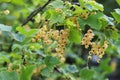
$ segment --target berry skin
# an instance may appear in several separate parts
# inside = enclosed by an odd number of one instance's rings
[[[102,46],[101,47],[99,43],[92,42],[91,45],[91,50],[89,52],[89,56],[94,55],[98,56],[99,59],[96,61],[99,63],[101,58],[102,58],[105,53],[105,49],[106,50],[108,46],[108,42],[106,41],[104,41],[104,45]]]
[[[65,62],[65,47],[67,43],[67,41],[69,34],[69,30],[67,29],[63,29],[59,31],[60,30],[49,29],[48,30],[46,25],[43,26],[45,27],[40,28],[39,32],[37,33],[35,37],[31,39],[31,42],[41,42],[42,43],[43,41],[43,45],[47,46],[48,48],[45,48],[52,54],[50,55],[55,56],[59,58],[62,63]],[[53,53],[51,48],[48,47],[51,47],[53,44],[54,46],[54,42],[56,47],[52,48],[55,49],[55,53],[54,51]],[[30,49],[33,50],[34,50],[34,46],[30,46]]]
[[[97,61],[99,64],[101,59],[102,58],[105,53],[104,53],[108,46],[108,41],[104,41],[104,45],[102,47],[99,42],[97,43],[90,41],[94,38],[94,34],[92,30],[90,28],[84,36],[82,40],[81,44],[85,46],[85,48],[89,48],[87,47],[91,46],[91,50],[89,51],[88,60],[92,59],[92,57],[90,56],[94,55],[98,56],[99,59]]]
[[[88,49],[89,45],[91,45],[91,41],[94,37],[94,34],[92,30],[90,28],[84,36],[82,40],[82,45],[84,45],[86,49],[87,47]]]
[[[91,58],[93,57],[89,55],[87,58],[89,60],[93,59]]]

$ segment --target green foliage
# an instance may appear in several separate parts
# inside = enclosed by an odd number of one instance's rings
[[[95,73],[94,70],[91,70],[87,68],[85,68],[81,70],[80,71],[81,80],[82,78],[86,80],[88,80],[86,79],[92,80]]]
[[[100,19],[103,15],[103,13],[99,12],[100,13],[90,15],[88,18],[88,19],[85,20],[80,18],[78,20],[80,25],[83,30],[86,24],[87,25],[88,25],[92,28],[98,30],[100,30],[102,26],[102,24],[100,20]]]
[[[10,26],[6,26],[2,24],[0,24],[0,30],[2,31],[6,31],[11,32],[12,28]]]
[[[103,63],[102,61],[100,65],[100,70],[104,70],[103,74],[105,75],[112,72],[112,66],[111,68],[108,64],[110,60],[109,58],[104,60],[103,59]]]
[[[48,66],[52,66],[56,65],[60,63],[59,59],[55,58],[57,57],[47,56],[45,59],[45,64]]]
[[[119,5],[120,5],[120,0],[116,0]]]
[[[37,31],[36,29],[32,29],[27,31],[25,28],[21,27],[17,27],[16,30],[20,32],[18,33],[20,33],[26,36],[26,37],[30,37],[34,35]]]
[[[21,34],[14,34],[13,36],[16,41],[23,42],[25,40],[25,36]]]
[[[35,66],[31,65],[26,65],[28,66],[23,66],[21,70],[20,79],[21,80],[31,80],[31,77]]]
[[[47,66],[49,67],[44,68],[41,72],[42,75],[48,77],[50,77],[52,73],[51,72],[53,71],[53,67],[51,66]]]
[[[79,44],[80,44],[81,40],[81,36],[79,31],[75,29],[70,29],[70,33],[69,40],[74,43]]]
[[[67,69],[67,71],[71,73],[75,73],[79,71],[78,70],[76,66],[77,65],[68,65],[66,69]]]
[[[120,15],[120,9],[116,9],[114,10],[116,11],[111,13],[117,22],[120,23],[120,17],[119,19]]]
[[[41,11],[34,17],[35,21],[30,21],[25,26],[20,26],[25,18],[38,6],[42,6],[49,0],[0,0],[0,56],[0,80],[35,80],[49,80],[59,80],[57,79],[64,80],[105,80],[110,73],[112,73],[115,67],[111,62],[113,59],[112,57],[120,58],[120,39],[119,35],[120,35],[119,29],[120,17],[120,8],[114,9],[114,12],[110,12],[113,17],[108,16],[104,12],[104,6],[101,4],[93,0],[79,0],[80,6],[72,3],[69,1],[57,0],[53,0]],[[95,35],[92,41],[101,45],[102,45],[106,39],[109,43],[107,50],[103,53],[106,55],[102,58],[100,63],[98,63],[93,59],[89,62],[92,62],[100,66],[90,66],[87,60],[88,51],[92,48],[84,49],[81,45],[81,41],[88,29],[91,29]],[[58,31],[59,36],[54,36],[60,40],[56,40],[51,36],[57,34],[51,31]],[[64,35],[60,39],[60,35],[66,33],[68,30],[68,37],[65,39],[66,35]],[[120,0],[115,1],[120,5]],[[62,30],[67,30],[65,33],[62,33]],[[52,33],[47,33],[48,29]],[[43,31],[45,27],[45,33]],[[52,41],[50,45],[49,41]],[[48,36],[44,38],[47,34]]]
[[[1,0],[0,2],[10,2],[12,0]]]
[[[17,72],[13,71],[15,72],[2,71],[1,73],[0,71],[0,80],[9,80],[7,79],[12,80],[19,80],[19,76],[18,76]]]

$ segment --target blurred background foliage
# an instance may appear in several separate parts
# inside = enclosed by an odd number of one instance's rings
[[[87,52],[81,45],[77,45],[75,44],[70,47],[67,48],[67,53],[66,62],[65,66],[62,66],[65,70],[62,72],[66,75],[61,77],[57,72],[50,77],[54,77],[59,76],[57,80],[68,80],[70,79],[65,79],[65,76],[69,76],[74,78],[75,80],[120,80],[120,40],[115,40],[115,43],[114,40],[108,49],[107,48],[106,54],[100,63],[99,65],[95,60],[90,61],[87,67],[87,59],[86,61]],[[15,27],[21,26],[21,25],[23,21],[33,10],[39,6],[41,6],[48,0],[0,0],[0,24],[4,24],[10,26],[14,29],[10,30],[13,31],[17,28]],[[6,33],[3,35],[8,37],[5,40],[4,39],[5,43],[0,44],[0,51],[1,49],[0,56],[0,63],[1,71],[5,69],[1,66],[3,65],[4,66],[8,63],[4,63],[4,61],[10,63],[10,60],[9,60],[11,56],[15,58],[16,62],[14,62],[14,64],[18,63],[17,59],[20,59],[20,56],[11,53],[9,57],[8,54],[10,53],[2,52],[1,46],[1,45],[5,45],[3,46],[3,50],[8,50],[9,46],[11,45],[12,37],[10,37],[10,34],[5,31],[2,33]],[[111,14],[111,12],[115,11],[113,10],[120,7],[120,6],[118,6],[115,0],[98,0],[96,1],[104,5],[104,13],[109,16],[113,16]],[[31,76],[27,70],[32,70],[33,68],[33,66],[29,67],[26,68],[28,69],[23,68],[22,71],[27,75]],[[6,74],[7,77],[9,77],[9,74],[16,76],[15,72],[10,73],[2,72],[1,74],[0,72],[0,77],[4,77],[3,76],[2,74]],[[43,77],[39,76],[33,76],[32,80],[43,80]],[[34,24],[31,21],[28,25],[34,27],[38,25],[36,24],[32,25]],[[4,12],[5,10],[9,10],[10,12],[8,15],[4,14]],[[73,4],[75,4],[79,2],[76,0],[72,0]],[[118,24],[117,27],[120,31],[120,24]],[[17,77],[13,78],[15,79],[10,79],[13,80],[17,80]],[[53,79],[48,78],[47,80],[51,80]],[[13,67],[18,67],[18,65],[16,65]],[[19,45],[15,45],[15,46],[20,47]],[[20,75],[24,78],[23,74]],[[20,79],[23,80],[27,80],[27,78],[25,79]],[[0,40],[2,40],[2,37],[0,37]],[[78,75],[79,77],[80,75],[81,79],[79,79]],[[89,67],[90,69],[87,68]],[[47,73],[46,71],[45,73]],[[70,73],[67,73],[68,72]]]

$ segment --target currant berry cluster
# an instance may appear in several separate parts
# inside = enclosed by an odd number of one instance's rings
[[[98,43],[92,42],[91,46],[92,46],[91,50],[89,51],[89,55],[88,59],[90,59],[90,56],[94,55],[98,56],[99,59],[96,61],[99,63],[104,54],[104,53],[108,46],[108,41],[104,41],[104,44],[102,46]]]
[[[88,46],[91,45],[91,41],[94,37],[94,34],[92,30],[90,28],[84,36],[82,40],[82,45],[85,45],[85,49],[86,48],[90,47]]]
[[[91,50],[89,51],[88,60],[91,60],[92,59],[92,55],[94,55],[98,56],[99,59],[96,61],[99,63],[104,54],[104,53],[108,46],[108,41],[104,41],[104,44],[101,46],[99,42],[97,43],[90,41],[94,38],[94,34],[92,30],[90,28],[84,36],[82,40],[82,45],[84,45],[86,49],[87,48],[90,46],[91,46]]]
[[[47,26],[46,25],[42,27],[42,29],[41,27],[39,31],[34,38],[31,39],[31,42],[43,42],[44,45],[48,46],[48,48],[52,56],[57,56],[60,60],[62,62],[66,61],[65,60],[65,46],[66,46],[69,33],[69,30],[67,29],[56,30],[54,29],[47,29]],[[56,47],[51,46],[53,45],[54,43]],[[54,48],[54,53],[53,51]]]

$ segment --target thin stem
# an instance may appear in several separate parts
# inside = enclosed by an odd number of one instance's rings
[[[41,7],[39,7],[32,12],[24,21],[22,24],[22,26],[23,26],[29,22],[30,21],[34,19],[32,18],[36,15],[37,15],[38,12],[43,10],[50,2],[52,0],[48,0],[48,2],[47,2]]]

